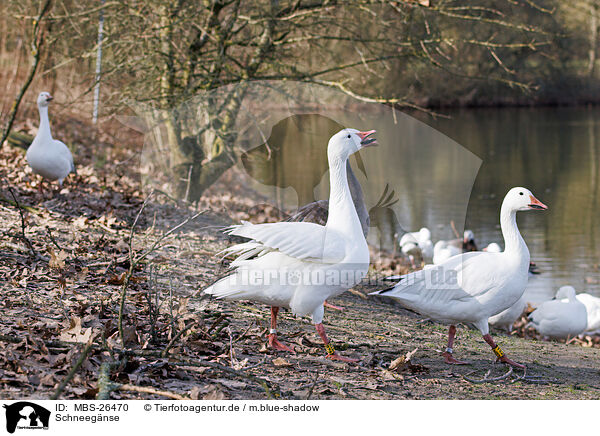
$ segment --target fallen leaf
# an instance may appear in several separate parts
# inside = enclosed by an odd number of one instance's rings
[[[293,364],[284,359],[280,357],[273,359],[272,362],[275,366],[280,367],[289,367],[293,366]]]
[[[225,394],[218,386],[215,385],[211,385],[207,393],[201,398],[204,400],[222,400],[226,399],[226,395]]]
[[[48,253],[50,254],[49,267],[55,269],[64,269],[65,265],[65,259],[69,256],[64,250],[60,250],[57,254],[54,250],[50,245],[48,248]]]
[[[87,343],[90,339],[92,335],[92,328],[83,329],[81,323],[81,319],[75,316],[71,318],[70,326],[65,330],[61,331],[60,335],[59,340],[66,342]]]

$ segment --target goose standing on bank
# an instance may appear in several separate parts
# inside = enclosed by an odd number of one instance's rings
[[[361,132],[354,129],[344,129],[331,137],[328,144],[328,157],[330,176],[330,192],[328,218],[325,226],[306,222],[282,222],[256,225],[246,222],[227,229],[228,234],[249,238],[249,242],[238,244],[226,249],[224,253],[238,255],[231,265],[236,270],[203,291],[207,294],[226,299],[257,301],[271,306],[271,328],[269,336],[269,345],[277,350],[294,352],[276,339],[276,318],[280,307],[290,308],[293,314],[300,316],[311,315],[316,328],[325,345],[328,358],[345,361],[356,361],[337,354],[328,338],[322,323],[325,300],[340,294],[358,283],[367,273],[369,262],[369,251],[348,185],[346,163],[350,155],[362,148],[378,144],[371,136],[375,131]]]
[[[557,291],[555,299],[543,302],[529,316],[530,323],[527,325],[536,329],[541,335],[557,339],[562,339],[577,336],[585,330],[587,325],[587,315],[586,306],[577,299],[575,289],[571,286],[563,286]]]
[[[548,209],[528,189],[517,187],[511,189],[504,198],[500,213],[500,222],[506,249],[503,253],[471,252],[455,256],[438,265],[402,276],[399,283],[392,287],[372,294],[390,297],[397,300],[404,306],[438,322],[449,324],[448,344],[444,354],[445,362],[449,364],[465,364],[453,357],[453,344],[457,323],[466,323],[474,325],[481,333],[499,361],[518,367],[524,367],[509,359],[495,342],[489,333],[488,318],[513,305],[523,295],[528,279],[529,251],[517,227],[516,218],[517,211]]]
[[[37,104],[40,117],[40,124],[38,132],[26,153],[26,158],[33,171],[41,176],[45,179],[52,181],[57,180],[61,187],[64,179],[72,172],[76,174],[76,170],[71,152],[63,142],[53,139],[51,132],[48,114],[48,107],[53,98],[48,92],[41,92],[38,97]],[[40,181],[40,191],[42,185]]]

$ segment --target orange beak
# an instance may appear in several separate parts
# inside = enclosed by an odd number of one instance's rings
[[[530,202],[529,207],[530,209],[541,210],[545,210],[549,208],[541,202],[536,198],[534,196],[530,195]]]
[[[370,138],[369,136],[377,132],[375,131],[377,130],[369,130],[371,131],[359,132],[355,133],[360,137],[361,141],[361,146],[362,148],[372,146],[377,146],[378,144],[376,139],[374,138]]]

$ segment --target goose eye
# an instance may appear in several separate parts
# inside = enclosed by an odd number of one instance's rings
[[[351,138],[351,137],[350,133],[347,137],[347,138]]]
[[[521,195],[524,195],[524,193],[522,192],[518,193]]]

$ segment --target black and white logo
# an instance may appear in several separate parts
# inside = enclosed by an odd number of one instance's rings
[[[4,405],[6,417],[6,428],[9,433],[14,433],[16,429],[25,429],[29,430],[36,429],[48,429],[51,412],[45,408],[34,403],[25,401],[21,401],[8,405]]]

